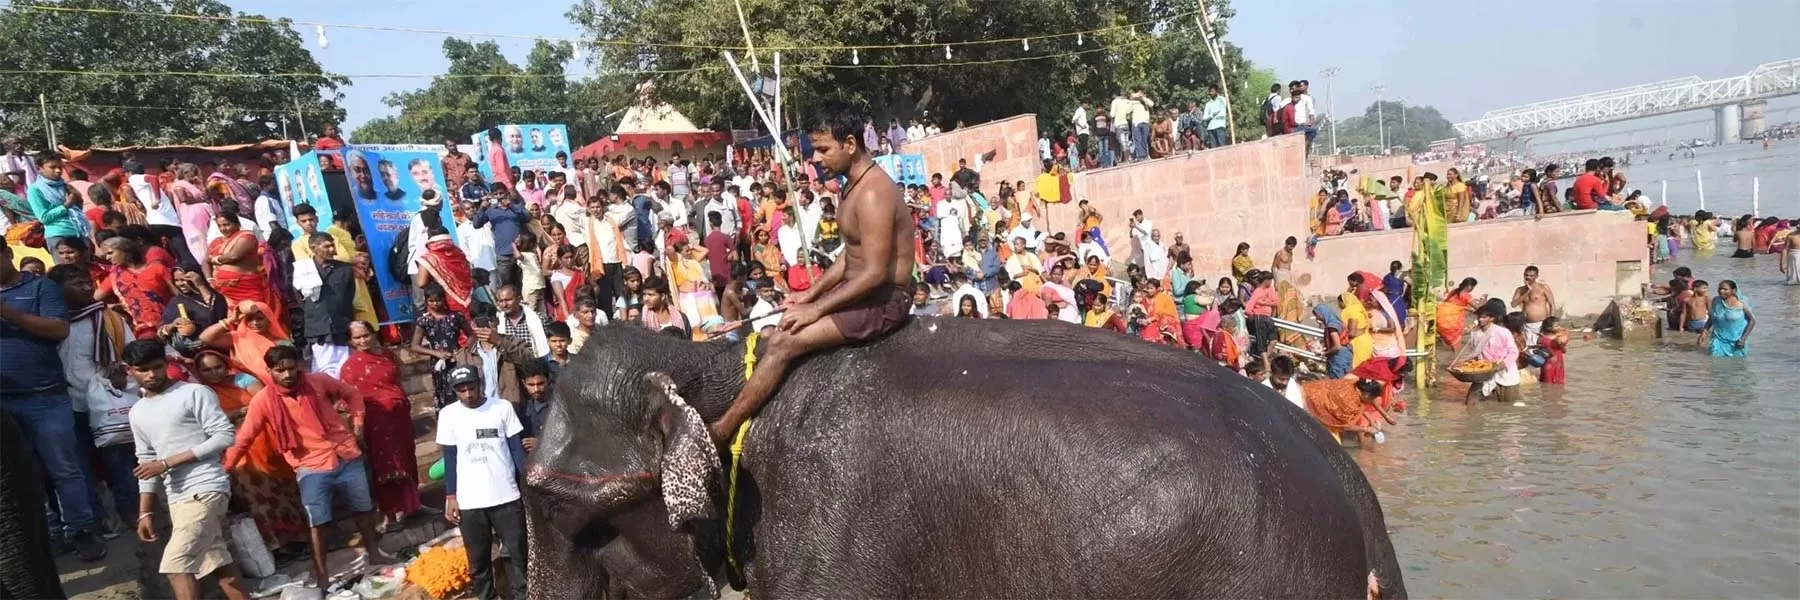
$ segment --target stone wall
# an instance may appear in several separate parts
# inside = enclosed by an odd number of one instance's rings
[[[1449,273],[1453,282],[1472,276],[1480,282],[1476,293],[1507,299],[1521,281],[1523,269],[1529,265],[1539,266],[1540,280],[1550,286],[1559,302],[1559,311],[1567,316],[1584,317],[1599,314],[1615,296],[1638,296],[1648,279],[1648,254],[1644,225],[1623,212],[1584,211],[1547,216],[1540,220],[1514,219],[1451,225],[1449,232]],[[1304,289],[1310,297],[1340,292],[1346,276],[1357,269],[1385,275],[1390,260],[1411,264],[1412,230],[1348,234],[1319,240],[1315,259],[1296,258],[1295,272],[1311,274],[1311,284]]]
[[[1229,262],[1239,242],[1249,242],[1258,263],[1265,265],[1287,236],[1306,239],[1308,223],[1309,190],[1317,187],[1316,176],[1309,175],[1304,156],[1304,139],[1297,135],[1287,135],[1118,167],[1077,173],[1070,187],[1077,199],[1085,198],[1103,214],[1102,231],[1116,258],[1123,260],[1132,248],[1127,228],[1131,212],[1141,209],[1163,236],[1163,245],[1172,244],[1175,232],[1184,233],[1199,272],[1210,279],[1229,272]],[[1077,212],[1073,203],[1052,207],[1046,231],[1073,231]]]
[[[906,144],[903,153],[923,155],[928,173],[942,173],[947,180],[956,169],[958,159],[967,159],[971,169],[977,164],[976,156],[992,151],[995,155],[982,165],[982,190],[991,195],[995,192],[1000,181],[1032,181],[1043,170],[1037,149],[1038,134],[1035,114],[1025,114],[935,135]]]

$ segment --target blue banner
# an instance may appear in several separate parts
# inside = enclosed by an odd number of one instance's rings
[[[890,154],[873,158],[877,165],[884,169],[894,181],[903,185],[926,185],[927,177],[924,157],[919,154]]]
[[[387,309],[384,323],[411,322],[415,317],[409,281],[395,279],[395,272],[405,273],[407,265],[393,262],[408,260],[408,248],[396,248],[396,237],[411,225],[414,214],[420,211],[422,192],[433,189],[441,198],[447,195],[439,158],[435,152],[379,152],[353,146],[344,152],[346,176],[377,278],[379,302]],[[448,226],[453,223],[450,202],[444,202],[440,207],[442,222]],[[426,236],[426,231],[412,231],[409,236]],[[347,261],[353,257],[339,257]]]
[[[295,205],[312,205],[318,214],[321,231],[333,222],[333,209],[324,184],[318,154],[310,151],[274,168],[280,197],[285,205],[285,214],[289,215],[290,233],[298,240],[304,235],[296,220],[291,218]]]
[[[479,151],[474,154],[485,180],[490,183],[494,181],[491,155],[497,148],[503,154],[509,167],[525,170],[541,171],[560,167],[555,155],[560,152],[571,158],[566,163],[572,165],[573,149],[569,146],[566,126],[562,124],[503,124],[489,130],[480,131],[471,135],[472,142]],[[495,141],[490,135],[493,130],[499,130],[499,141]]]

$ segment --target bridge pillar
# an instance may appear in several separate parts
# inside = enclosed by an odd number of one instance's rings
[[[1734,104],[1728,104],[1715,108],[1715,145],[1721,146],[1739,141],[1739,128],[1741,124],[1739,116],[1739,106]]]
[[[1760,138],[1766,131],[1765,115],[1766,111],[1766,100],[1755,100],[1738,105],[1741,112],[1740,133],[1741,139],[1747,140]]]

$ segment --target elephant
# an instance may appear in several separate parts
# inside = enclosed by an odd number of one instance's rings
[[[563,370],[525,475],[531,595],[536,598],[717,597],[719,578],[755,597],[1081,597],[1406,598],[1405,587],[1377,498],[1355,462],[1314,419],[1273,390],[1194,354],[1106,331],[1057,322],[920,318],[883,339],[798,360],[743,437],[741,466],[733,475],[704,425],[724,412],[747,376],[745,342],[689,342],[624,324],[602,327]]]
[[[66,598],[51,549],[50,534],[44,510],[45,500],[35,455],[21,429],[10,414],[0,411],[0,599]]]

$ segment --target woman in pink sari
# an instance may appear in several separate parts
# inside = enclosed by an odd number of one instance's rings
[[[202,186],[203,182],[197,166],[190,163],[181,163],[176,169],[176,177],[170,187],[185,241],[192,256],[197,258],[207,256],[207,234],[209,226],[217,214],[215,208],[208,200]]]

